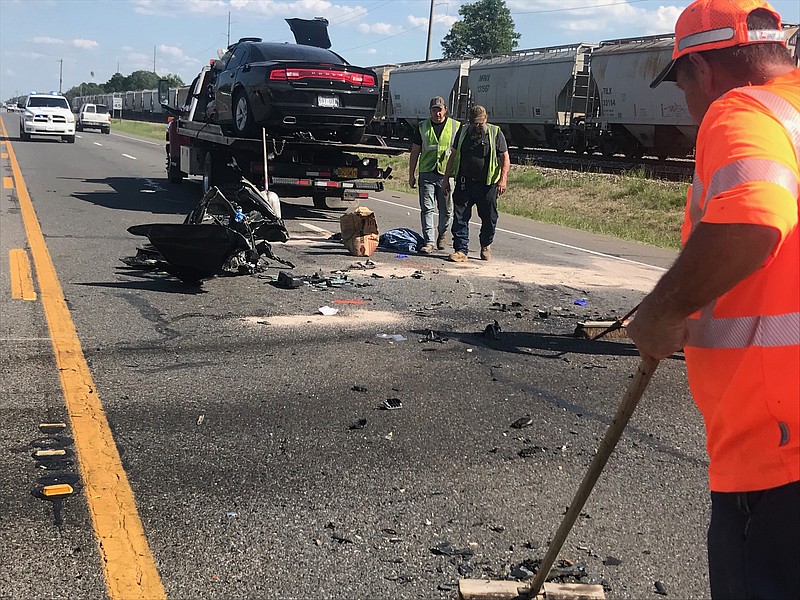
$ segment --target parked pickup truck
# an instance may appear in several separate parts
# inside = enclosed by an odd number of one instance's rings
[[[94,128],[99,129],[106,134],[110,134],[110,129],[111,119],[108,106],[101,104],[84,104],[81,108],[76,126],[77,131],[82,131],[88,128]]]

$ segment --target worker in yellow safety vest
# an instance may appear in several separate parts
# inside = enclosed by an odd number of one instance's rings
[[[447,116],[447,110],[444,98],[437,96],[431,99],[429,106],[430,118],[421,121],[412,134],[412,145],[409,162],[409,186],[413,188],[417,186],[416,169],[419,162],[419,197],[423,245],[417,250],[424,254],[432,253],[436,246],[440,251],[446,248],[448,231],[452,220],[452,200],[449,193],[445,193],[444,184],[444,172],[446,163],[451,153],[460,123]],[[436,228],[434,214],[438,207],[438,226]]]
[[[643,301],[628,331],[642,355],[662,360],[683,347],[691,392],[705,420],[712,508],[707,540],[711,595],[715,599],[800,599],[800,232],[797,227],[800,192],[800,74],[785,44],[780,15],[764,0],[696,0],[685,9],[676,23],[673,58],[651,86],[674,81],[684,93],[689,111],[698,125],[695,176],[689,192],[682,232],[683,249],[675,263]]]

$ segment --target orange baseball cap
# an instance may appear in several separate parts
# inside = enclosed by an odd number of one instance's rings
[[[782,28],[781,17],[770,4],[763,0],[696,0],[681,13],[675,25],[675,42],[671,61],[649,86],[653,89],[663,81],[675,81],[675,65],[678,58],[690,53],[765,42],[785,44],[785,34]],[[764,9],[772,13],[778,21],[777,29],[759,30],[747,30],[747,18],[755,9]]]

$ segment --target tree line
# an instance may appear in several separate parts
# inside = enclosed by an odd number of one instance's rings
[[[117,71],[106,83],[100,84],[93,82],[84,82],[69,89],[64,94],[71,103],[73,97],[95,95],[157,89],[159,80],[164,79],[168,81],[170,87],[179,87],[185,84],[179,75],[171,74],[161,76],[151,71],[138,70],[125,77]]]

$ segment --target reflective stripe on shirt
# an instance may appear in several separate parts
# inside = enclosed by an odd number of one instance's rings
[[[738,317],[732,318],[688,319],[689,346],[700,348],[729,349],[742,349],[755,346],[764,347],[794,346],[800,343],[800,313],[788,313],[781,315]]]

